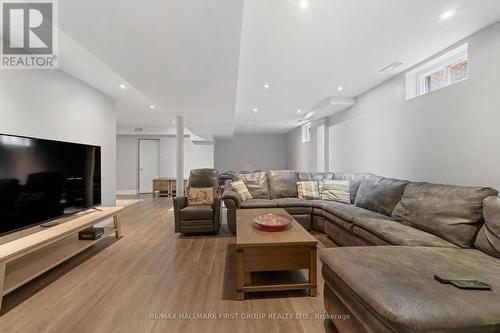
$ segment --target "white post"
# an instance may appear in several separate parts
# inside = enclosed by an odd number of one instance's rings
[[[329,119],[325,117],[325,136],[324,140],[325,156],[325,172],[329,172],[331,167],[330,162],[330,158],[331,154],[330,149],[330,134]]]
[[[176,196],[184,196],[184,116],[177,116],[176,119]]]

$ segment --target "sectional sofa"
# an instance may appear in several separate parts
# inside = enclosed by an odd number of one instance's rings
[[[331,323],[338,332],[500,332],[500,199],[496,190],[488,188],[421,183],[382,177],[367,173],[306,173],[289,170],[274,170],[265,172],[235,175],[235,179],[244,181],[253,198],[245,201],[228,186],[223,196],[227,212],[229,229],[235,234],[236,209],[271,207],[282,207],[307,229],[325,232],[339,247],[322,251],[325,308],[332,319]],[[296,184],[298,180],[350,180],[350,203],[316,200],[298,199]],[[478,291],[464,290],[434,281],[434,274],[478,279],[492,285],[493,291]]]

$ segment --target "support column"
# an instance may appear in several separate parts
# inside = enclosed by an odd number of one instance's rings
[[[176,196],[184,196],[184,116],[177,116],[176,119]]]
[[[325,171],[328,172],[330,171],[330,158],[331,154],[330,149],[330,132],[329,119],[325,118],[325,144]]]

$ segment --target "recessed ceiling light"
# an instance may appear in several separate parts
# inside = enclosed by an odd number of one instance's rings
[[[343,86],[342,86],[338,86],[337,89],[339,92],[345,89],[344,88]]]
[[[299,109],[297,109],[297,113],[300,113],[303,112]]]
[[[270,85],[266,83],[265,85],[264,83],[264,88],[267,89],[271,88],[270,87]]]
[[[248,124],[251,125],[254,123],[251,121],[249,121]]]
[[[149,108],[151,109],[155,109],[155,106],[154,105],[150,105]]]
[[[122,88],[122,90],[126,89],[126,86],[124,84],[120,84],[119,86],[121,90]]]
[[[299,8],[302,9],[307,9],[309,6],[309,2],[306,0],[300,0],[298,3]]]
[[[258,108],[254,108],[253,111],[253,112],[257,113],[255,112],[258,112]]]
[[[440,15],[439,18],[442,20],[446,20],[451,18],[456,14],[456,10],[454,9],[449,9],[451,10],[447,10]]]

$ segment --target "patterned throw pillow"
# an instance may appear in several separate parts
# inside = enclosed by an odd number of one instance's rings
[[[188,206],[207,205],[212,206],[214,203],[214,197],[215,189],[212,187],[189,187],[187,190]]]
[[[241,195],[243,201],[250,199],[252,199],[252,196],[249,191],[247,187],[243,181],[242,180],[238,180],[236,181],[232,181],[231,184],[232,188]]]
[[[320,191],[319,189],[319,185],[317,181],[298,181],[297,184],[298,197],[301,198],[309,200],[320,199],[321,199]]]
[[[320,182],[321,199],[328,201],[336,201],[350,204],[350,181],[346,180],[324,180]]]

